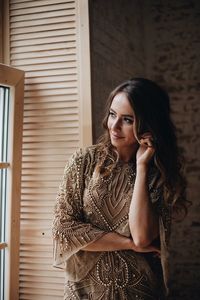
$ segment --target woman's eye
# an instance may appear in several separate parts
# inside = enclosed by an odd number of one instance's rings
[[[133,124],[133,119],[128,118],[124,118],[124,122],[128,124]]]
[[[115,113],[111,111],[109,113],[109,117],[110,115],[113,119],[115,117]]]

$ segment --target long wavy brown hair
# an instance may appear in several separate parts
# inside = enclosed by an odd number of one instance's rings
[[[172,205],[177,216],[186,215],[190,202],[186,198],[186,181],[183,172],[183,159],[181,154],[177,145],[176,129],[170,117],[170,102],[168,94],[159,86],[154,82],[150,80],[142,78],[134,78],[124,82],[115,88],[109,95],[107,102],[105,117],[103,121],[103,126],[105,131],[98,141],[99,153],[101,153],[98,165],[98,169],[104,176],[108,176],[112,171],[118,160],[118,155],[111,143],[107,125],[108,118],[111,104],[114,97],[121,92],[125,93],[135,114],[135,127],[136,137],[139,141],[141,135],[145,132],[150,132],[153,138],[155,150],[155,153],[152,162],[158,171],[159,176],[159,180],[157,180],[157,186],[162,186],[163,188],[164,200]]]

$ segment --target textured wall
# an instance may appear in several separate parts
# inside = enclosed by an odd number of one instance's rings
[[[143,74],[144,66],[144,57],[143,40],[142,12],[141,1],[119,0],[90,0],[90,26],[91,48],[92,96],[94,105],[93,106],[93,132],[94,142],[99,135],[100,135],[102,118],[104,115],[104,108],[106,99],[113,88],[124,80],[130,77]]]
[[[93,119],[94,142],[100,133],[100,125],[105,99],[112,88],[118,83],[130,76],[142,75],[157,81],[169,91],[174,121],[178,130],[179,143],[183,150],[186,158],[186,170],[188,182],[188,197],[193,203],[187,218],[181,223],[173,225],[173,231],[171,245],[171,283],[172,291],[170,299],[177,300],[182,299],[187,300],[200,298],[200,244],[200,149],[200,123],[199,119],[200,103],[200,0],[183,0],[169,1],[153,0],[149,1],[123,0],[116,1],[112,0],[92,0],[90,4],[91,47],[92,77]]]
[[[183,148],[186,159],[186,170],[188,182],[188,198],[194,202],[188,216],[183,223],[174,224],[171,246],[171,259],[172,299],[199,299],[200,295],[200,244],[200,186],[199,182],[200,176],[200,120],[199,116],[200,108],[200,23],[200,2],[180,0],[172,1],[157,1],[144,1],[144,14],[146,38],[145,42],[146,46],[146,75],[166,87],[171,97],[171,105],[173,113],[173,118],[177,127],[180,146]]]

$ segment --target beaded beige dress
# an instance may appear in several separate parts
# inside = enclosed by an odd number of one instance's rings
[[[85,149],[77,151],[68,162],[65,168],[62,182],[59,189],[54,216],[53,228],[54,250],[54,266],[63,268],[65,273],[64,299],[99,300],[136,300],[164,299],[164,292],[167,286],[168,272],[167,264],[168,260],[168,245],[170,230],[170,207],[164,205],[162,198],[158,189],[155,189],[153,185],[154,172],[150,172],[149,177],[149,194],[152,202],[159,215],[161,258],[152,253],[138,253],[130,250],[103,252],[92,252],[80,250],[85,246],[101,237],[105,233],[113,231],[130,238],[130,232],[128,222],[128,216],[129,208],[134,186],[135,176],[134,165],[131,163],[124,163],[118,162],[114,168],[110,176],[105,178],[96,171],[95,166],[99,159],[98,146],[92,146]]]

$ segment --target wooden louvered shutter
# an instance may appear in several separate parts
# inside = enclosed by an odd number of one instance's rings
[[[52,267],[52,240],[51,235],[52,213],[58,187],[67,158],[79,147],[91,143],[90,88],[88,11],[87,0],[76,0],[72,1],[62,0],[10,0],[9,12],[10,40],[10,64],[25,71],[25,86],[22,167],[20,248],[19,283],[19,299],[55,300],[63,298],[63,272]]]

